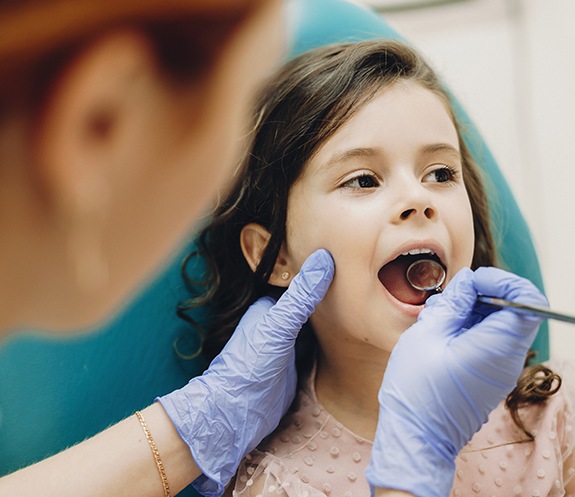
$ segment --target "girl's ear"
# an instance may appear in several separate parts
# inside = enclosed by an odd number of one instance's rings
[[[243,227],[240,236],[240,244],[245,258],[253,272],[255,272],[260,262],[269,241],[271,235],[266,228],[256,223],[250,223]],[[286,253],[285,247],[283,243],[272,272],[268,281],[271,285],[282,287],[287,287],[297,272],[292,266]]]
[[[244,257],[253,272],[255,272],[259,264],[271,236],[267,229],[256,223],[249,223],[243,227],[240,236],[240,243]]]

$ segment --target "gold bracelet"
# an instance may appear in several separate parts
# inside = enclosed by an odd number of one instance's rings
[[[135,414],[144,432],[152,452],[162,483],[163,488],[164,492],[164,497],[171,497],[168,481],[162,461],[158,450],[154,441],[144,418],[140,411],[136,411]]]

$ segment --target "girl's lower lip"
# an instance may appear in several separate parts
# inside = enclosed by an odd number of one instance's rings
[[[419,314],[424,308],[425,304],[417,305],[408,304],[400,301],[393,296],[385,287],[382,283],[381,286],[383,290],[387,297],[391,302],[399,311],[408,316],[413,318],[417,318]]]

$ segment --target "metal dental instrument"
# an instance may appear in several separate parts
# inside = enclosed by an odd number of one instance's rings
[[[446,277],[445,269],[437,261],[430,259],[421,259],[412,263],[406,270],[406,277],[408,281],[414,289],[422,291],[429,291],[442,292],[441,286],[444,282]],[[555,312],[548,308],[523,304],[489,296],[479,295],[478,301],[496,308],[502,308],[506,307],[515,312],[525,314],[538,315],[548,319],[554,319],[570,323],[575,324],[575,316],[571,316],[566,314]]]

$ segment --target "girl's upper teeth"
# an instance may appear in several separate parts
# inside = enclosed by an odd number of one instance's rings
[[[412,249],[408,251],[401,254],[401,255],[405,256],[410,255],[429,254],[434,255],[435,253],[431,249],[425,248],[415,248],[417,249]]]

